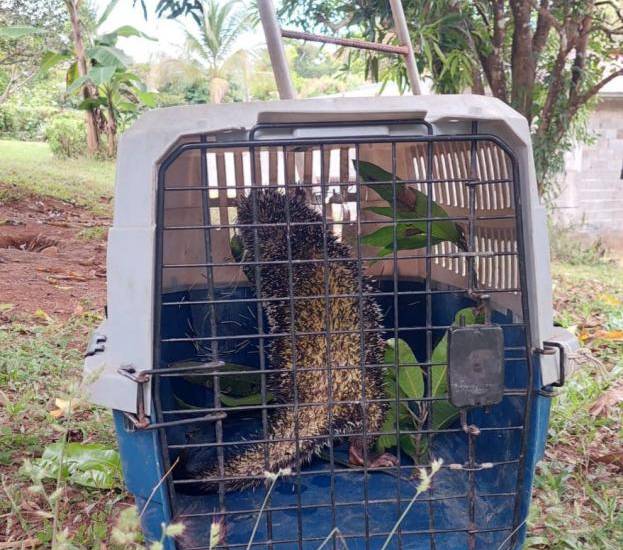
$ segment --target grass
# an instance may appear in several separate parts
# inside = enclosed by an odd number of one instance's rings
[[[530,535],[526,547],[544,549],[619,549],[623,547],[623,453],[620,443],[623,439],[623,397],[616,399],[600,413],[596,414],[595,404],[603,401],[605,395],[615,396],[623,378],[623,315],[623,269],[613,264],[583,265],[554,264],[556,316],[559,323],[576,333],[597,361],[584,363],[570,379],[553,403],[545,460],[539,465],[530,519]],[[609,458],[616,462],[610,465],[604,463]]]
[[[53,156],[47,144],[39,142],[26,142],[0,139],[0,202],[17,199],[28,193],[51,197],[85,207],[97,214],[110,215],[110,202],[112,198],[114,177],[114,162],[90,159],[59,159]]]
[[[32,539],[43,545],[49,545],[52,537],[53,510],[46,496],[54,493],[56,485],[53,481],[43,483],[41,487],[20,470],[25,460],[31,460],[39,456],[46,445],[64,438],[73,441],[96,442],[115,448],[115,441],[110,412],[83,403],[70,414],[56,418],[53,413],[56,399],[67,400],[72,393],[78,393],[84,345],[89,331],[99,319],[89,314],[78,316],[66,323],[18,316],[8,317],[12,312],[3,316],[0,334],[0,474],[2,481],[0,488],[0,527],[0,537],[18,533],[18,540]],[[75,546],[79,548],[94,548],[106,541],[110,530],[110,516],[126,497],[122,488],[105,491],[83,488],[85,487],[63,487],[58,503],[58,523],[71,534]]]

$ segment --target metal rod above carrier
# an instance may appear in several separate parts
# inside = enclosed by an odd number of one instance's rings
[[[401,0],[389,0],[395,25],[396,34],[400,42],[400,46],[371,42],[363,40],[333,37],[291,30],[281,29],[277,19],[272,0],[259,0],[258,5],[261,20],[265,35],[270,58],[279,93],[280,99],[295,99],[295,93],[286,59],[282,38],[289,38],[333,44],[360,49],[364,49],[399,55],[404,57],[407,72],[413,95],[422,95],[419,72],[415,61],[414,52],[407,25]]]

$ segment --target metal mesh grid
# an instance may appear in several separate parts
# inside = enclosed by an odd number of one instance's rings
[[[457,547],[480,548],[512,537],[521,520],[521,500],[532,373],[524,274],[522,270],[521,209],[516,165],[511,151],[495,136],[481,135],[475,122],[470,135],[434,136],[430,125],[421,122],[422,131],[408,136],[278,140],[258,139],[252,131],[249,142],[215,143],[205,136],[172,150],[159,169],[156,266],[155,341],[156,369],[176,368],[153,375],[154,411],[160,430],[165,466],[196,453],[198,462],[209,462],[213,469],[207,478],[182,467],[169,483],[172,508],[182,518],[204,524],[217,517],[236,526],[237,518],[257,515],[261,499],[236,508],[225,485],[236,480],[224,474],[228,459],[251,445],[267,446],[290,440],[296,445],[293,474],[286,482],[292,491],[287,500],[269,498],[255,548],[316,548],[333,528],[339,527],[342,512],[361,507],[361,522],[355,531],[342,530],[342,536],[356,548],[376,548],[388,534],[394,521],[412,497],[411,485],[400,482],[412,474],[415,466],[397,447],[398,465],[370,471],[367,446],[363,445],[364,465],[346,468],[339,456],[340,441],[358,437],[373,439],[382,435],[414,436],[429,444],[417,466],[428,466],[446,437],[461,438],[466,445],[441,470],[446,477],[459,476],[461,484],[434,482],[430,491],[418,498],[418,514],[427,518],[425,527],[406,518],[390,548],[447,548],[444,537],[461,535]],[[479,307],[483,296],[489,296],[505,332],[505,370],[515,373],[507,379],[503,399],[516,412],[506,419],[487,420],[488,411],[462,414],[462,425],[434,428],[433,405],[448,398],[433,394],[431,369],[446,367],[433,359],[434,345],[451,325],[434,313],[441,299],[461,299]],[[286,195],[300,188],[319,215],[323,238],[320,255],[300,258],[291,249],[290,237],[302,223],[292,220],[287,204],[283,223],[260,223],[256,216],[247,228],[254,234],[255,257],[270,231],[284,231],[289,240],[285,256],[277,260],[233,258],[230,239],[242,229],[235,213],[241,197],[248,197],[256,210],[253,188],[274,189]],[[368,430],[366,408],[377,403],[401,405],[400,396],[368,399],[362,383],[359,399],[334,400],[332,377],[341,370],[358,369],[363,380],[370,372],[416,366],[424,370],[425,392],[416,402],[427,418],[417,430]],[[397,250],[397,187],[399,182],[427,196],[426,214],[405,221],[425,224],[425,246],[416,250]],[[418,365],[369,363],[364,342],[373,335],[418,341]],[[300,465],[300,412],[308,408],[329,413],[328,430],[312,437],[325,445],[323,460]],[[391,220],[371,214],[368,207],[379,202],[373,183],[364,185],[356,168],[362,159],[372,159],[390,173],[393,195]],[[287,401],[270,399],[271,376],[280,374],[269,362],[270,349],[279,340],[289,342],[293,377],[292,392]],[[231,376],[258,376],[259,403],[228,405],[220,401]],[[434,200],[463,231],[464,247],[446,241],[433,244]],[[329,308],[338,300],[352,301],[359,309],[359,324],[348,329],[331,330]],[[316,400],[299,402],[296,379],[309,373],[326,372],[328,390]],[[331,361],[332,339],[353,335],[361,350],[357,364],[337,365]],[[334,407],[362,406],[362,423],[344,436],[334,432],[332,418]],[[328,281],[332,268],[341,264],[356,266],[356,288],[350,293],[331,293]],[[316,295],[297,296],[292,281],[299,267],[313,266],[323,280]],[[295,326],[301,303],[321,302],[325,310],[322,328],[311,330]],[[324,366],[297,365],[297,347],[303,339],[325,343]],[[384,226],[393,227],[393,252],[380,257],[375,249],[362,243],[362,236]],[[291,438],[269,438],[269,426],[277,411],[292,408],[297,411]],[[261,274],[272,265],[288,278],[285,296],[263,296]],[[281,332],[271,330],[264,311],[272,303],[289,308],[289,326]],[[365,299],[377,301],[383,309],[383,327],[366,328],[361,319]],[[200,479],[210,484],[213,498],[207,506],[187,505],[190,500],[205,498],[181,496]],[[179,371],[179,364],[192,359],[193,393],[201,395],[192,408],[175,394],[188,389],[188,373]],[[306,496],[307,480],[326,479],[326,498],[310,502]],[[326,247],[329,234],[350,245],[350,255],[330,258]],[[480,478],[495,472],[513,480],[494,490],[480,491]],[[448,502],[465,513],[462,524],[452,524],[439,511],[439,505]],[[340,492],[342,478],[356,476],[363,490],[354,499]],[[498,523],[482,510],[501,500],[513,511]],[[255,433],[232,430],[231,417],[253,417]],[[493,460],[480,441],[496,441],[508,448]],[[391,478],[399,480],[388,497],[370,491]],[[251,357],[246,369],[226,370],[229,359],[242,356]],[[276,527],[284,513],[295,515],[287,537]],[[308,515],[328,511],[323,527],[309,525]],[[424,312],[418,322],[411,322],[404,303]],[[188,548],[208,548],[206,536],[186,543]],[[234,310],[249,318],[250,322],[230,318]],[[228,541],[227,548],[246,547],[246,543]],[[379,513],[389,519],[377,522]]]

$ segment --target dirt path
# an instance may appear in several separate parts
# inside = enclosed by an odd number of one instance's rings
[[[59,319],[65,319],[73,314],[88,310],[101,311],[105,305],[106,281],[106,253],[105,234],[111,219],[96,216],[87,210],[53,199],[37,197],[27,197],[0,205],[0,312],[9,310],[14,313],[44,315]]]

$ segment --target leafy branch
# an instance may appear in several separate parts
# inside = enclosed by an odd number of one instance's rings
[[[361,238],[362,243],[379,248],[377,256],[385,256],[393,253],[395,244],[396,250],[412,250],[426,247],[428,243],[428,231],[430,231],[430,246],[446,241],[452,242],[462,249],[466,248],[463,232],[460,226],[452,221],[442,219],[449,217],[447,212],[437,203],[431,199],[430,212],[429,216],[429,196],[409,186],[398,178],[393,179],[393,175],[373,163],[355,160],[355,167],[363,184],[377,193],[390,206],[369,206],[365,210],[396,221],[395,240],[394,238],[394,225],[387,225]],[[395,210],[394,207],[394,189],[395,193]]]
[[[427,442],[421,438],[421,434],[401,433],[397,439],[397,432],[420,432],[424,427],[430,411],[430,428],[436,431],[442,429],[451,423],[458,414],[458,409],[445,400],[434,400],[430,406],[420,400],[426,396],[425,371],[430,378],[430,397],[439,398],[447,396],[447,350],[448,335],[447,331],[431,353],[431,366],[426,370],[421,367],[409,345],[403,339],[387,339],[384,363],[387,367],[384,377],[385,397],[393,400],[381,430],[384,434],[377,441],[377,451],[381,452],[393,447],[398,447],[416,462],[427,449]],[[456,313],[453,325],[458,325],[462,319],[467,324],[474,324],[483,320],[473,308],[464,308]],[[398,408],[395,402],[398,396]]]

